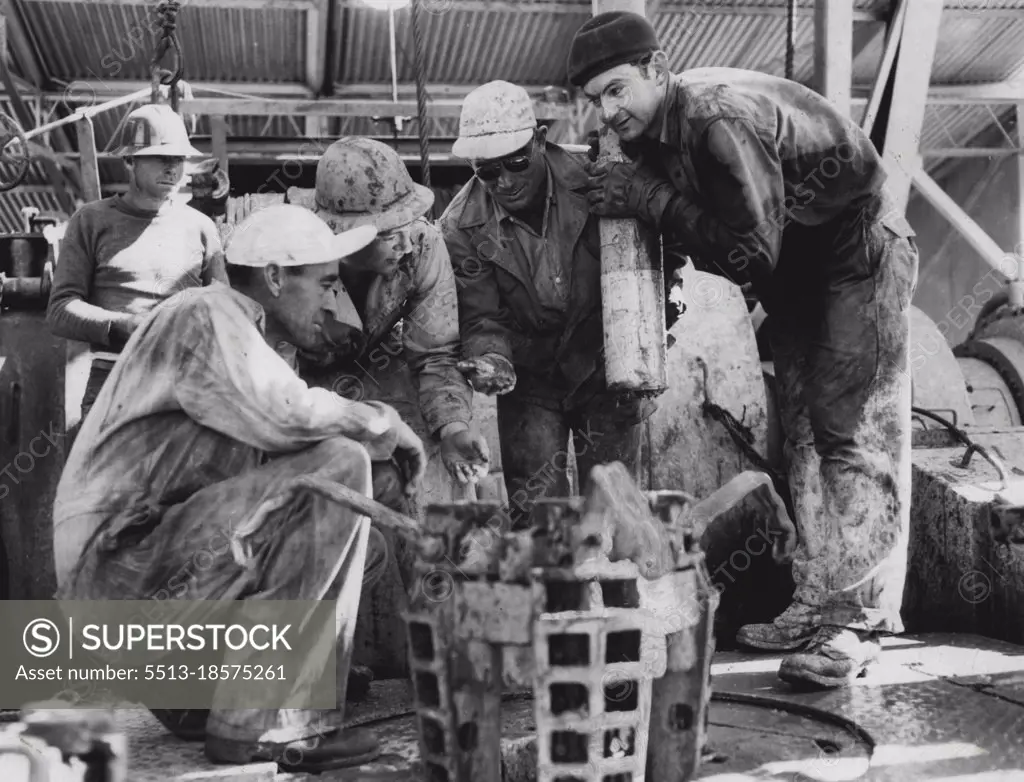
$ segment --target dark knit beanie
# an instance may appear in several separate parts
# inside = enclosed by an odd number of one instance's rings
[[[637,14],[620,11],[613,11],[596,15],[585,23],[576,33],[571,44],[567,66],[569,82],[575,86],[581,87],[594,77],[616,66],[635,61],[661,48],[655,30],[648,20]]]

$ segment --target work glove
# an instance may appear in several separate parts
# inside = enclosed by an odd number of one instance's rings
[[[441,458],[448,472],[462,484],[474,483],[481,478],[487,475],[489,467],[489,450],[486,440],[478,434],[470,430],[463,430],[452,434],[442,439],[440,448]]]
[[[587,169],[589,176],[587,188],[587,196],[591,213],[608,218],[637,218],[656,228],[660,227],[662,217],[676,191],[672,183],[657,176],[646,167],[629,162],[589,163]]]
[[[503,356],[491,352],[482,356],[469,359],[458,362],[457,367],[475,391],[488,395],[500,395],[505,394],[513,390],[517,380],[514,368],[510,361]]]
[[[600,140],[601,132],[598,130],[592,130],[588,135],[588,147],[589,145],[588,157],[591,162],[597,162],[600,154]],[[641,145],[636,142],[630,142],[619,139],[619,150],[629,159],[634,161],[638,160],[641,154]]]

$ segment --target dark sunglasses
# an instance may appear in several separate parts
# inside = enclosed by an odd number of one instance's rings
[[[528,168],[532,159],[533,141],[523,151],[497,161],[490,162],[477,166],[474,170],[477,177],[483,181],[494,181],[498,179],[503,168],[512,173],[521,173]]]

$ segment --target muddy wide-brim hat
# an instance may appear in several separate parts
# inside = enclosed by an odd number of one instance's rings
[[[414,182],[406,166],[394,149],[380,142],[365,137],[345,137],[334,142],[324,153],[317,167],[312,210],[336,232],[350,230],[359,226],[372,225],[382,234],[425,216],[432,206],[436,197],[431,189]]]
[[[478,87],[467,95],[460,114],[459,135],[453,145],[453,154],[467,160],[491,160],[504,157],[524,147],[533,137],[537,128],[537,123],[533,101],[524,88],[506,81],[496,80]]]

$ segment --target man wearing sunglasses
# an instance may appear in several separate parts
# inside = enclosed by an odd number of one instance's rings
[[[522,87],[496,80],[471,91],[462,107],[459,135],[452,152],[471,162],[475,175],[454,198],[440,221],[456,275],[464,360],[458,365],[478,392],[498,396],[498,428],[512,526],[528,525],[534,502],[542,496],[567,496],[570,434],[581,484],[594,464],[619,460],[636,473],[639,462],[641,423],[653,410],[653,405],[615,398],[607,391],[602,360],[603,334],[600,276],[600,240],[597,220],[588,214],[586,158],[546,142],[546,128],[538,128],[531,98]]]

